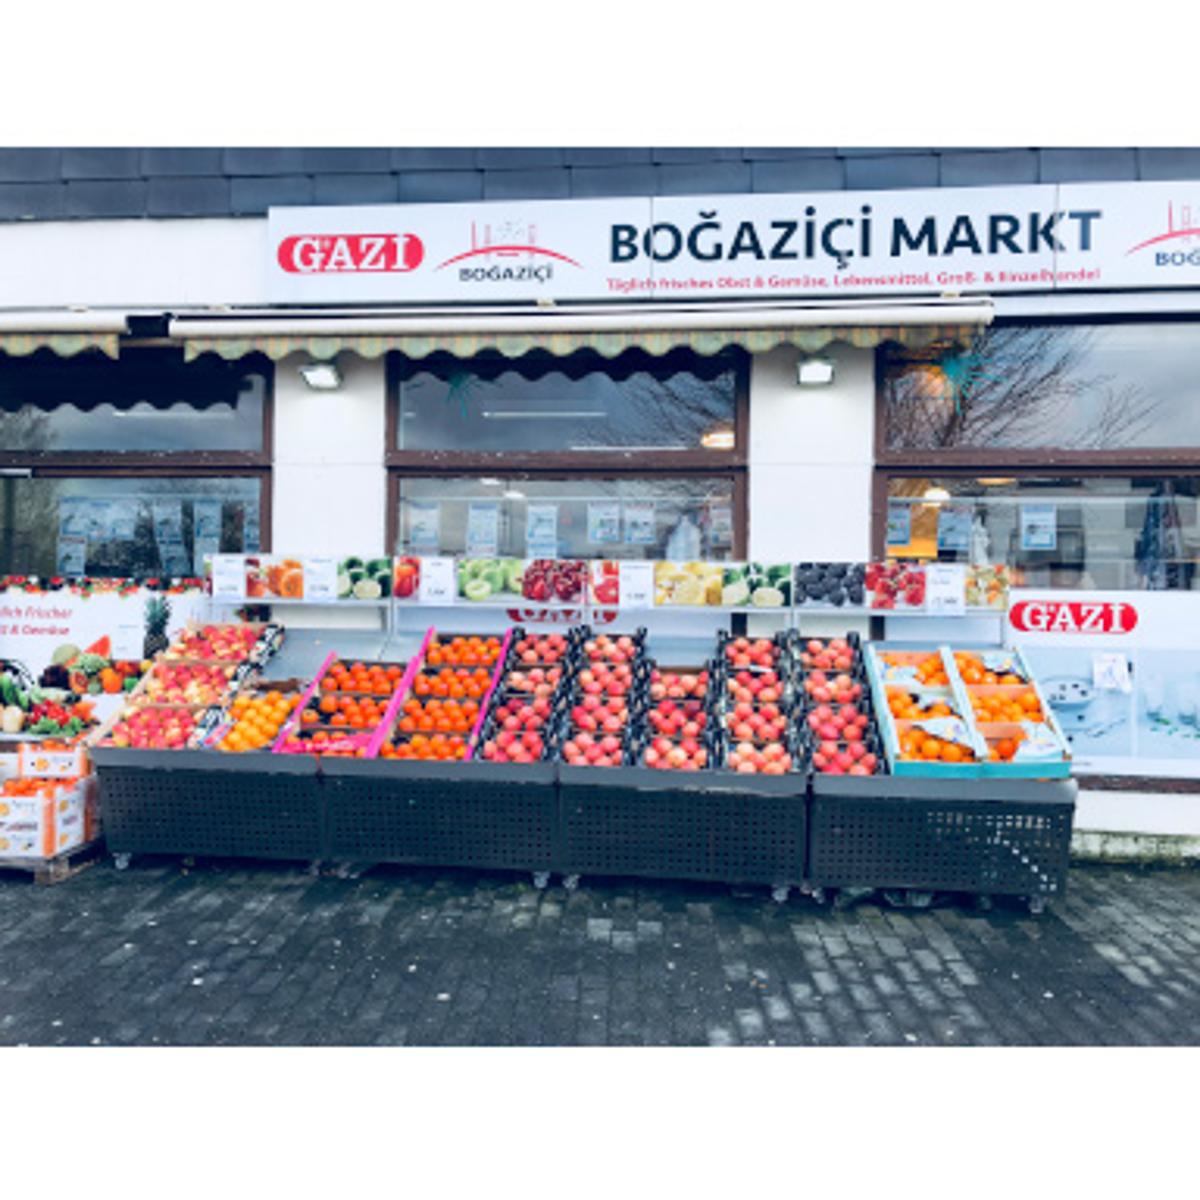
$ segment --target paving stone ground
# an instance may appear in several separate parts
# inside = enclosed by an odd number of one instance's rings
[[[300,867],[145,860],[120,873],[106,861],[54,887],[36,887],[27,876],[0,875],[0,1045],[42,1045],[1167,1045],[1200,1044],[1200,870],[1087,867],[1072,870],[1068,894],[1037,918],[1015,902],[983,911],[964,903],[904,910],[867,902],[836,911],[798,896],[779,906],[762,890],[691,884],[585,879],[578,890],[536,890],[527,876],[377,868],[355,879],[311,875]]]

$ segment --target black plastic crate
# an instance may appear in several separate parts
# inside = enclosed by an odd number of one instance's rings
[[[321,763],[327,800],[328,857],[335,860],[544,871],[553,869],[556,854],[558,815],[554,763],[500,764],[481,762],[432,762],[330,758]]]
[[[765,884],[775,886],[800,884],[803,877],[807,831],[806,784],[804,776],[736,776],[713,772],[688,773],[632,767],[597,770],[562,765],[559,770],[562,823],[562,869],[569,874],[591,874]]]
[[[323,796],[314,755],[224,754],[211,751],[159,751],[96,747],[92,752],[98,780],[102,826],[109,848],[113,853],[191,855],[314,861],[322,856],[324,837]]]
[[[813,776],[808,875],[813,886],[888,888],[1047,898],[1065,892],[1077,784],[1072,780],[1038,781],[942,780],[892,777],[837,777]]]

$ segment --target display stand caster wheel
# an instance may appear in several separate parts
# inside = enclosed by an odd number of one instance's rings
[[[539,890],[544,890],[548,887],[550,879],[550,871],[533,872],[533,885]]]
[[[581,877],[577,874],[570,874],[563,877],[563,887],[569,892],[573,892],[578,889]]]
[[[1046,905],[1046,901],[1044,897],[1040,896],[1031,896],[1028,900],[1028,904],[1029,910],[1032,915],[1040,915],[1045,912]]]
[[[317,877],[320,876],[322,864],[320,860],[316,860],[309,863],[306,869],[306,873],[311,876]]]
[[[131,854],[126,852],[114,853],[114,862],[115,868],[119,871],[124,871],[128,869],[131,861]]]
[[[790,885],[778,885],[772,888],[771,896],[773,901],[777,904],[781,905],[787,902],[790,891]]]
[[[983,894],[979,894],[972,897],[972,903],[975,908],[980,911],[987,912],[993,910],[993,898],[989,895]]]
[[[821,887],[814,887],[807,890],[813,901],[819,905],[824,905],[830,897],[827,893],[825,888]]]

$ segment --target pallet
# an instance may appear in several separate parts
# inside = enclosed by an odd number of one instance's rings
[[[58,883],[70,878],[91,866],[102,857],[104,843],[102,838],[98,838],[67,851],[51,859],[0,858],[0,871],[18,871],[33,875],[35,884],[46,886]]]

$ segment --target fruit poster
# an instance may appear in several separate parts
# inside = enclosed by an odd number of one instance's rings
[[[1028,551],[1054,551],[1057,546],[1057,506],[1053,503],[1021,504],[1020,509],[1021,549]]]
[[[911,506],[905,501],[889,500],[887,508],[885,544],[889,547],[908,546],[911,540]]]
[[[93,647],[110,659],[143,657],[145,646],[147,601],[151,598],[165,599],[171,608],[165,635],[171,637],[190,621],[204,618],[209,600],[200,588],[165,595],[141,587],[79,594],[65,588],[52,591],[27,591],[19,587],[0,590],[0,656],[21,662],[37,679],[52,663],[61,663]]]
[[[939,551],[964,552],[969,551],[973,517],[973,506],[969,504],[943,504],[938,510],[937,535],[937,547]]]

